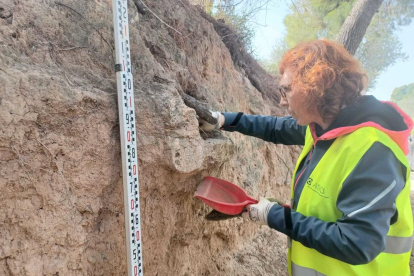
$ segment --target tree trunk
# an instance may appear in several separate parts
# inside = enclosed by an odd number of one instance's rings
[[[336,38],[336,42],[343,44],[346,49],[353,55],[354,55],[365,34],[368,27],[374,15],[378,10],[383,0],[358,0],[354,5],[352,9],[341,28],[339,33]]]

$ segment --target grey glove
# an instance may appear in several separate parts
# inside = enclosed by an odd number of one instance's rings
[[[197,118],[199,122],[199,128],[204,131],[207,132],[211,131],[218,130],[221,128],[224,123],[224,116],[218,111],[210,111],[212,116],[215,118],[217,118],[217,123],[214,125],[209,123],[203,119],[199,117]]]

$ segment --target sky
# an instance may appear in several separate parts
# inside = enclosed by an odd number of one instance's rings
[[[255,55],[260,59],[266,59],[270,57],[275,42],[283,38],[286,30],[283,21],[289,10],[288,6],[292,3],[288,0],[280,0],[274,1],[268,4],[267,9],[258,13],[253,21],[253,25],[256,31],[253,41],[253,47]],[[373,95],[380,100],[390,100],[391,93],[395,88],[412,83],[414,83],[414,20],[410,25],[402,27],[397,33],[403,47],[403,51],[410,57],[405,61],[400,61],[389,67],[379,76],[376,87],[368,93]]]

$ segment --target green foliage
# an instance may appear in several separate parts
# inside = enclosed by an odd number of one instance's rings
[[[414,16],[414,0],[385,0],[379,11],[374,17],[357,51],[356,56],[361,62],[370,79],[370,87],[375,87],[377,76],[389,66],[400,60],[408,58],[402,51],[401,43],[395,34],[395,32],[400,26],[409,24]],[[278,63],[281,59],[284,48],[291,48],[301,42],[320,38],[335,39],[342,25],[356,0],[300,0],[292,2],[289,15],[285,17],[285,24],[287,31],[283,42],[278,42],[269,61],[264,62],[267,69],[277,67],[272,63]]]
[[[261,60],[260,63],[262,67],[266,69],[269,73],[276,75],[278,74],[278,65],[283,55],[289,48],[285,40],[279,40],[274,47],[271,56],[270,60]]]
[[[414,97],[411,97],[411,98],[404,99],[406,100],[396,102],[397,105],[408,115],[412,118],[414,118],[414,115],[413,108],[412,108],[414,104]]]
[[[236,10],[237,6],[242,4],[246,1],[248,2],[248,0],[210,0],[205,2],[204,7],[206,12],[215,18],[222,21],[227,25],[231,27],[235,30],[238,36],[244,44],[248,52],[252,52],[252,40],[255,33],[254,31],[254,27],[250,24],[249,20],[254,11],[250,10],[243,11],[241,12]]]
[[[391,100],[394,102],[398,102],[410,99],[411,98],[413,98],[414,100],[414,83],[410,83],[412,84],[405,85],[394,89],[391,96]],[[412,108],[413,113],[414,112],[414,108]]]
[[[213,15],[213,12],[214,0],[209,0],[211,1],[205,1],[204,4],[204,8],[207,14],[208,13],[209,15]]]
[[[246,17],[242,15],[238,15],[233,9],[217,9],[213,16],[217,19],[223,20],[224,22],[235,30],[238,36],[244,44],[247,50],[247,51],[251,52],[252,48],[252,39],[254,35],[254,29],[249,23]]]
[[[405,112],[412,118],[414,118],[414,83],[410,83],[412,84],[405,85],[394,89],[391,96],[391,100],[395,103]],[[412,133],[413,135],[414,133],[414,129]]]
[[[395,33],[395,31],[399,29],[399,26],[409,24],[414,16],[414,0],[399,0],[386,2],[385,5],[381,6],[380,12],[374,16],[361,44],[357,51],[356,56],[361,62],[371,81],[370,87],[375,87],[376,81],[379,75],[388,67],[396,63],[395,62],[407,59],[407,55],[402,52],[402,45]]]
[[[287,29],[286,42],[289,48],[291,48],[301,42],[316,39],[320,37],[331,39],[338,33],[355,0],[351,1],[333,0],[300,0],[293,3],[290,9],[290,14],[285,17],[285,24]]]

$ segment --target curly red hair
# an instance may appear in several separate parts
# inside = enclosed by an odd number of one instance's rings
[[[301,93],[305,100],[309,104],[307,108],[311,109],[315,107],[324,121],[333,119],[338,115],[340,110],[344,105],[348,105],[361,96],[361,92],[366,88],[368,80],[367,76],[363,71],[359,62],[341,45],[337,43],[323,39],[302,43],[285,53],[279,66],[279,74],[282,76],[287,69],[292,70],[291,90]]]

